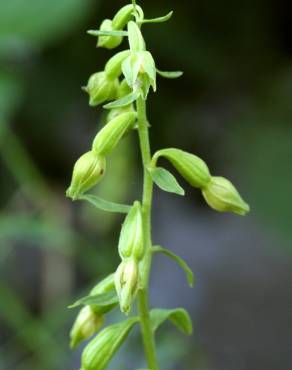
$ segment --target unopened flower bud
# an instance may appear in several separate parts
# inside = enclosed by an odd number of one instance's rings
[[[119,298],[120,308],[122,312],[127,314],[131,311],[131,306],[137,292],[139,275],[138,270],[138,264],[134,257],[129,259],[122,261],[119,266],[115,274],[115,283],[117,294]]]
[[[124,107],[118,108],[114,108],[110,110],[106,117],[106,122],[109,122],[115,118],[122,114],[131,112],[135,112],[133,105],[134,104],[130,104],[130,105]]]
[[[111,79],[113,79],[117,78],[121,75],[122,71],[121,67],[122,63],[130,54],[130,50],[126,50],[118,53],[109,59],[105,66],[105,72],[107,76]]]
[[[136,119],[136,112],[128,112],[119,115],[104,126],[99,132],[94,139],[92,147],[95,153],[102,156],[105,156],[113,150],[127,130],[132,127]]]
[[[114,30],[122,30],[130,20],[131,20],[134,9],[132,3],[121,8],[116,14],[113,18],[112,22],[112,26]]]
[[[123,224],[121,231],[118,248],[119,249],[119,253],[122,259],[125,259],[131,256],[138,260],[142,258],[144,250],[143,227],[142,214],[140,202],[136,201],[127,215]]]
[[[93,311],[91,307],[88,305],[81,309],[70,332],[71,343],[70,344],[71,348],[77,348],[78,344],[85,340],[89,338],[98,331],[103,324],[104,320],[104,316]]]
[[[127,336],[132,327],[137,323],[138,319],[137,317],[133,317],[123,321],[119,323],[110,325],[105,328],[94,338],[90,342],[85,348],[82,354],[82,366],[80,370],[102,370],[106,369],[108,364],[112,358]]]
[[[72,178],[70,186],[67,191],[66,195],[74,200],[78,198],[78,196],[82,194],[91,188],[100,181],[104,174],[106,165],[105,159],[92,151],[89,151],[81,156],[74,165]]]
[[[117,78],[113,79],[109,78],[105,72],[96,72],[89,78],[87,86],[83,88],[89,95],[89,106],[96,106],[108,100],[115,99],[117,95],[117,91],[119,83]]]
[[[120,45],[122,41],[123,38],[120,36],[99,36],[97,46],[99,47],[103,47],[108,49],[112,49]],[[111,20],[107,19],[106,19],[101,23],[100,30],[101,31],[113,31],[112,22]]]
[[[212,177],[211,180],[206,187],[202,191],[204,197],[209,206],[214,209],[220,212],[232,212],[241,215],[245,215],[250,209],[248,204],[244,202],[240,195],[236,189],[230,181],[223,177]]]
[[[197,156],[179,149],[171,148],[166,149],[162,149],[155,153],[152,163],[156,165],[156,162],[159,157],[163,157],[169,160],[180,174],[194,187],[200,188],[204,188],[211,181],[211,176],[208,168],[206,164],[202,159]]]

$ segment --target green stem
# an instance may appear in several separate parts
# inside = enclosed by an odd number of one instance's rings
[[[151,157],[148,124],[146,113],[146,102],[140,97],[137,101],[138,129],[144,172],[143,195],[142,207],[143,213],[143,221],[145,244],[145,255],[141,263],[141,288],[138,294],[138,307],[140,318],[140,323],[144,346],[145,353],[150,370],[158,370],[155,348],[155,340],[151,325],[149,314],[148,293],[149,276],[151,268],[151,248],[152,244],[151,237],[151,211],[152,203],[153,183],[150,175],[146,168],[150,165]]]

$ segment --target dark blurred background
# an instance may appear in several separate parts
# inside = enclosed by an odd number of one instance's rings
[[[155,190],[153,222],[154,241],[174,251],[187,260],[196,274],[197,285],[190,291],[180,268],[164,257],[155,257],[151,282],[151,304],[160,307],[187,307],[194,321],[194,336],[185,338],[168,324],[158,332],[159,356],[162,370],[292,370],[292,220],[291,216],[292,108],[292,42],[290,2],[254,0],[238,1],[149,1],[140,2],[148,18],[166,14],[172,8],[175,12],[173,18],[165,24],[145,25],[144,30],[148,46],[162,70],[184,70],[184,76],[177,80],[158,80],[158,92],[149,97],[149,115],[153,150],[163,147],[180,147],[204,158],[215,175],[223,175],[233,181],[253,209],[247,217],[218,214],[207,207],[199,193],[179,178],[188,193],[182,198]],[[86,0],[0,0],[0,312],[0,370],[78,370],[81,349],[71,353],[68,347],[68,333],[77,311],[65,308],[89,290],[100,278],[115,270],[119,260],[116,247],[122,217],[102,213],[83,203],[73,203],[63,195],[70,181],[72,167],[77,158],[88,149],[103,117],[102,110],[88,107],[87,97],[80,89],[92,73],[102,69],[112,51],[95,49],[95,40],[85,30],[97,28],[103,18],[111,18],[124,1]],[[105,180],[97,187],[96,193],[112,201],[129,202],[141,194],[141,164],[135,134],[126,138],[112,155]],[[111,365],[109,370],[130,370],[145,367],[138,331],[134,331]],[[107,322],[118,320],[115,311]]]

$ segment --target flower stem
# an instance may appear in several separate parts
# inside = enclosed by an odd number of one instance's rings
[[[153,183],[150,175],[146,168],[149,166],[151,159],[148,124],[146,113],[146,102],[140,97],[137,101],[138,129],[144,172],[143,195],[142,207],[143,215],[144,240],[145,246],[145,254],[143,259],[141,262],[141,288],[138,293],[138,309],[140,317],[140,322],[143,339],[145,353],[149,369],[154,370],[158,370],[155,348],[155,340],[151,325],[149,314],[148,293],[149,276],[151,267],[151,248],[152,244],[151,237],[151,213],[152,203]]]

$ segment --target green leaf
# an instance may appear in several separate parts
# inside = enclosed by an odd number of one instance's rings
[[[163,71],[156,69],[157,73],[161,76],[165,78],[172,79],[178,78],[182,76],[183,74],[183,72],[181,71]]]
[[[129,94],[125,96],[120,99],[114,101],[103,106],[103,108],[108,109],[110,109],[124,107],[134,102],[140,95],[140,91],[136,90],[138,91],[134,91]]]
[[[85,348],[82,355],[82,369],[104,370],[107,366],[117,351],[125,340],[133,326],[139,321],[139,317],[134,317],[120,323],[108,326],[99,333]]]
[[[170,11],[169,13],[164,16],[150,19],[144,19],[142,23],[159,23],[168,21],[172,16],[173,15],[173,11]]]
[[[89,30],[86,32],[90,35],[95,36],[116,36],[121,37],[129,35],[127,31],[113,30],[109,31],[103,30]]]
[[[193,287],[194,283],[194,276],[192,271],[185,261],[174,253],[160,246],[154,246],[151,250],[155,253],[162,253],[173,259],[174,261],[178,263],[179,266],[183,269],[185,273],[190,287]]]
[[[94,295],[89,295],[82,298],[78,300],[74,303],[71,305],[67,307],[69,308],[73,308],[77,307],[81,305],[86,305],[107,306],[119,303],[118,302],[118,299],[115,288],[105,293]]]
[[[103,211],[119,213],[128,213],[132,206],[111,202],[107,201],[101,198],[94,195],[89,194],[87,195],[82,195],[78,197],[78,200],[86,200],[97,208],[103,210]]]
[[[168,171],[167,170],[160,167],[156,167],[158,168],[153,168],[149,169],[149,172],[152,178],[152,179],[158,187],[165,191],[173,193],[180,195],[184,195],[185,194],[184,190],[179,184],[173,175]]]
[[[191,335],[193,330],[192,325],[190,317],[186,310],[182,308],[178,308],[176,309],[155,309],[151,310],[150,315],[152,330],[156,331],[159,326],[166,320],[168,319],[179,329],[186,335]]]

